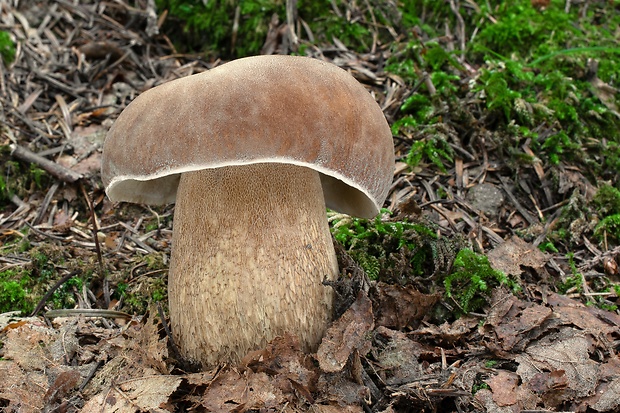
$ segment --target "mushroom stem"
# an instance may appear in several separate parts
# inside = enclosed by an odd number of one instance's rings
[[[301,166],[273,163],[241,165],[185,173],[181,176],[174,216],[173,247],[170,264],[169,287],[170,314],[174,338],[185,358],[210,366],[222,361],[237,362],[249,351],[264,347],[273,338],[287,332],[297,335],[305,351],[315,351],[332,316],[333,291],[321,281],[337,277],[338,267],[325,212],[325,205],[319,175],[316,171]]]

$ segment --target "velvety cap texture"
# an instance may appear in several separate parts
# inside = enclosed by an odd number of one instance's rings
[[[327,206],[338,211],[361,217],[375,216],[384,201],[393,176],[394,152],[391,131],[380,108],[366,89],[345,71],[332,64],[311,58],[288,56],[257,56],[232,61],[205,72],[168,82],[142,93],[123,111],[108,133],[103,148],[102,178],[110,200],[154,204],[171,203],[175,201],[180,173],[208,168],[257,163],[288,163],[312,168],[320,173]]]

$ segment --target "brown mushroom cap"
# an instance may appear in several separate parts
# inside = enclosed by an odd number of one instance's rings
[[[224,166],[260,163],[285,163],[305,166],[320,172],[326,205],[330,208],[356,216],[369,217],[376,215],[385,199],[393,175],[394,155],[391,131],[380,108],[366,89],[349,74],[336,66],[316,59],[290,56],[257,56],[232,61],[205,72],[169,82],[142,93],[124,110],[108,133],[104,146],[102,177],[108,195],[112,200],[153,204],[174,203],[180,174],[184,172]]]

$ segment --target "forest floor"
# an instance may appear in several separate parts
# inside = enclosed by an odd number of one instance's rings
[[[620,224],[604,218],[620,213],[617,172],[611,161],[619,137],[591,136],[583,153],[598,145],[612,149],[587,164],[561,158],[570,150],[583,151],[562,138],[563,122],[543,120],[526,131],[504,118],[506,108],[490,105],[490,78],[482,94],[464,90],[487,74],[481,68],[461,58],[456,79],[432,77],[421,70],[413,83],[385,65],[413,50],[395,27],[391,44],[372,39],[366,52],[354,51],[337,39],[322,45],[289,37],[287,23],[271,25],[262,50],[266,53],[302,51],[304,55],[328,61],[350,72],[376,98],[394,132],[396,168],[384,212],[377,220],[360,220],[329,213],[344,280],[339,312],[317,354],[303,354],[295,336],[279,337],[238,364],[202,371],[180,361],[169,338],[166,287],[174,206],[155,207],[109,202],[100,177],[103,140],[116,117],[138,94],[164,82],[209,70],[225,60],[180,52],[158,26],[162,23],[153,9],[114,2],[74,2],[59,0],[48,3],[0,1],[2,26],[16,44],[13,57],[0,66],[0,166],[0,412],[135,412],[139,411],[282,412],[537,412],[550,411],[611,412],[620,410],[620,326],[617,259]],[[581,75],[599,118],[615,119],[614,129],[620,125],[614,86],[597,77],[596,66],[590,60]],[[436,123],[419,127],[408,110],[425,93]],[[457,9],[455,29],[437,40],[444,50],[453,51],[465,32]],[[512,95],[511,103],[534,116],[546,109]],[[444,84],[457,85],[447,98],[440,89]]]

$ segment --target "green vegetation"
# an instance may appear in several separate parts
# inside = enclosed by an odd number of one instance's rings
[[[35,306],[44,295],[58,280],[61,276],[58,272],[54,263],[61,265],[65,262],[60,251],[52,248],[36,248],[26,252],[31,260],[31,264],[18,269],[10,268],[0,273],[0,312],[13,311],[21,311],[23,315],[32,312]],[[83,278],[75,276],[69,279],[53,292],[46,304],[52,308],[72,308],[75,304],[75,292],[81,293]]]
[[[5,31],[0,31],[0,55],[3,62],[7,65],[11,64],[15,60],[16,46],[11,38],[9,33]]]
[[[609,177],[618,170],[620,131],[613,97],[606,96],[593,81],[595,74],[588,65],[591,58],[599,62],[598,76],[602,82],[617,82],[620,66],[617,33],[613,31],[620,23],[620,15],[613,11],[614,6],[599,3],[587,11],[586,16],[580,17],[576,8],[565,14],[563,2],[553,1],[546,10],[538,10],[528,1],[506,2],[489,2],[479,5],[479,10],[462,7],[460,12],[464,20],[469,41],[465,49],[448,53],[432,39],[442,35],[442,26],[430,27],[425,22],[454,21],[454,13],[446,2],[415,1],[404,4],[403,14],[423,9],[429,14],[424,22],[415,17],[403,18],[418,26],[423,31],[403,48],[399,44],[385,69],[400,76],[417,90],[401,107],[402,116],[393,125],[394,134],[422,135],[427,125],[441,121],[451,123],[437,107],[437,94],[449,105],[459,99],[475,98],[484,103],[489,113],[484,120],[489,128],[502,132],[506,136],[502,143],[508,149],[515,147],[526,138],[531,138],[535,154],[552,166],[564,162],[580,162],[587,165],[591,176]],[[478,74],[465,84],[461,80],[466,74],[457,56],[464,56],[468,63],[482,65]],[[413,142],[410,157],[419,158],[420,145]],[[543,125],[551,130],[543,138],[535,131]],[[473,107],[460,109],[473,118],[478,117]],[[452,158],[439,154],[430,162],[436,164],[440,158],[450,163]],[[430,72],[431,90],[423,76]],[[591,138],[605,135],[607,142]]]
[[[169,14],[166,32],[172,33],[180,50],[201,52],[208,56],[239,57],[259,54],[270,28],[270,24],[275,21],[279,25],[286,22],[286,2],[282,0],[214,0],[207,1],[197,0],[156,0],[158,11],[167,10]],[[397,10],[389,4],[377,5],[371,10],[364,8],[355,10],[353,14],[365,14],[365,18],[353,18],[347,12],[348,2],[341,0],[332,1],[328,0],[300,0],[297,5],[297,14],[307,25],[302,34],[303,43],[300,52],[308,43],[304,39],[312,36],[317,43],[332,43],[335,38],[354,50],[370,50],[373,32],[377,32],[381,38],[391,39],[385,26],[394,24],[400,16]],[[364,22],[373,20],[378,23],[373,26]],[[180,32],[177,27],[182,27]]]
[[[413,142],[409,154],[405,159],[405,161],[410,167],[415,168],[423,161],[434,164],[440,171],[445,173],[447,171],[444,165],[444,161],[453,162],[453,158],[454,152],[445,139],[439,134],[433,133],[432,128],[430,130],[426,130],[423,132],[426,138]]]
[[[465,313],[478,310],[487,302],[489,289],[503,284],[515,292],[520,290],[519,285],[501,272],[493,269],[484,255],[476,254],[457,240],[438,239],[431,226],[427,224],[382,219],[380,215],[373,220],[358,219],[334,215],[331,220],[334,238],[344,246],[349,254],[372,279],[403,284],[413,284],[422,290],[428,287],[421,285],[420,279],[428,280],[432,275],[443,279],[446,297],[453,299],[459,306],[457,313]]]
[[[493,269],[490,265],[487,257],[476,253],[469,249],[461,249],[455,258],[452,271],[444,280],[444,284],[447,297],[453,298],[459,307],[459,312],[466,313],[479,310],[488,302],[488,293],[491,289],[501,285],[505,285],[514,292],[520,291],[520,287],[517,283],[506,276],[503,272]]]
[[[433,268],[433,247],[438,243],[435,232],[426,224],[403,221],[383,220],[380,214],[373,220],[359,219],[341,215],[333,215],[330,219],[334,238],[343,245],[352,258],[361,266],[371,279],[394,282],[405,284],[411,281],[414,277],[424,275],[427,268]]]
[[[26,274],[23,274],[21,270],[13,270],[9,269],[0,273],[0,313],[11,311],[22,311],[22,313],[28,313],[32,311],[34,307],[32,300],[27,298],[29,292],[28,287],[31,281],[30,277]]]
[[[238,1],[216,0],[205,2],[198,0],[156,0],[159,11],[167,10],[170,16],[168,20],[171,24],[167,31],[174,31],[173,26],[178,26],[179,19],[184,32],[174,34],[174,38],[186,45],[191,50],[203,50],[208,53],[227,56],[231,55],[242,56],[258,53],[265,40],[271,18],[274,13],[279,16],[281,21],[284,16],[284,2],[268,0]],[[233,27],[238,7],[239,21],[237,34],[233,37]],[[180,50],[187,50],[186,46]]]
[[[559,285],[559,291],[564,294],[570,291],[575,292],[583,292],[583,276],[578,270],[575,264],[574,259],[574,254],[569,253],[567,257],[572,272],[571,276],[567,277],[565,281]]]
[[[46,187],[49,181],[49,176],[45,171],[33,164],[27,165],[16,161],[9,156],[10,150],[8,146],[0,146],[0,209],[2,204],[10,199],[11,195],[15,194],[22,198],[34,189],[40,189]]]
[[[113,298],[122,300],[122,310],[133,314],[143,314],[152,302],[165,302],[167,298],[167,266],[164,262],[164,255],[160,253],[153,253],[140,257],[139,261],[147,265],[140,265],[140,269],[135,272],[130,282],[126,281],[131,278],[128,274],[119,275],[118,280],[112,282],[114,290]]]

